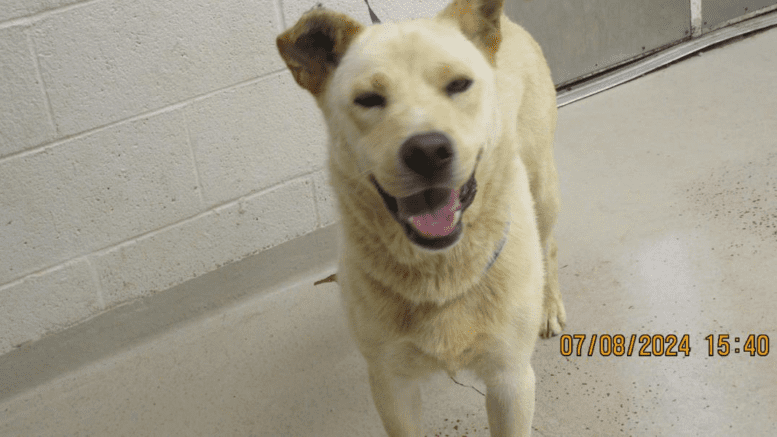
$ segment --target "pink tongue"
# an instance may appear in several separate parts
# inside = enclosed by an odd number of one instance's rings
[[[440,237],[448,235],[455,229],[455,213],[460,207],[458,200],[459,190],[451,190],[449,202],[441,207],[436,212],[411,217],[412,225],[421,233],[428,237]]]

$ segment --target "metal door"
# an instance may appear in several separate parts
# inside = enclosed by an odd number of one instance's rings
[[[741,16],[771,9],[777,4],[777,0],[508,0],[504,3],[506,14],[529,31],[541,45],[551,67],[554,81],[557,86],[568,84],[639,58],[696,36],[692,34],[692,20],[696,26],[694,33],[700,34],[699,29],[706,31],[737,20]]]
[[[741,17],[758,14],[760,12],[771,9],[777,4],[777,0],[702,0],[703,27],[707,30],[718,27],[723,24],[735,21]]]

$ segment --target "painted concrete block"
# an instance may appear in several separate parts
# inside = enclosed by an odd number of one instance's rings
[[[101,310],[97,284],[94,282],[88,262],[84,259],[80,259],[44,273],[29,276],[23,281],[0,289],[0,354],[7,352],[21,343],[37,339],[50,330],[62,328],[85,318]]]
[[[311,96],[297,85],[289,72],[282,72],[262,79],[254,83],[225,91],[206,99],[193,103],[186,111],[188,127],[203,186],[203,194],[207,205],[217,205],[274,185],[297,175],[307,174],[324,165],[326,136],[323,119]]]
[[[119,125],[29,154],[20,155],[0,163],[0,239],[0,284],[9,282],[26,274],[114,244],[194,215],[200,210],[200,200],[194,167],[181,113],[165,113],[152,118]]]
[[[79,132],[165,106],[254,78],[281,68],[282,62],[276,52],[274,40],[280,26],[276,23],[275,2],[268,0],[236,0],[225,2],[194,0],[175,2],[160,0],[148,0],[133,2],[111,0],[87,4],[83,7],[69,9],[44,20],[37,26],[34,33],[44,80],[47,85],[55,121],[60,130],[67,134]]]
[[[83,0],[4,0],[0,13],[0,21],[4,21],[10,19],[28,16],[41,12],[52,9],[76,3]]]
[[[243,258],[313,231],[317,227],[311,179],[306,178],[289,182],[271,190],[254,195],[209,212],[175,226],[97,255],[94,259],[108,306],[163,290],[213,270],[223,265]]]
[[[395,2],[397,1],[373,1],[369,4],[382,22],[394,22],[424,17],[432,17],[449,4],[451,0],[418,0]],[[329,0],[320,2],[325,8],[346,14],[366,25],[370,25],[371,21],[367,7],[363,0]],[[286,27],[291,27],[301,16],[305,12],[313,7],[314,3],[291,1],[283,1],[283,8]]]
[[[315,192],[316,206],[319,218],[319,227],[324,227],[333,224],[339,220],[335,194],[329,183],[329,179],[328,170],[325,169],[317,172],[313,175],[313,180]]]
[[[296,1],[282,1],[285,24],[285,28],[291,27],[305,12],[313,8],[318,2],[325,8],[342,13],[345,13],[365,25],[371,23],[370,17],[366,6],[363,0],[329,0],[325,1],[312,2]],[[375,11],[375,0],[369,4]]]
[[[55,131],[47,112],[43,88],[38,79],[36,64],[24,28],[15,27],[0,30],[0,157],[37,145],[54,137]]]
[[[420,18],[430,18],[435,16],[438,12],[446,7],[452,1],[448,0],[417,0],[413,1],[391,2],[379,2],[369,3],[380,19],[386,22],[391,21],[395,22]]]

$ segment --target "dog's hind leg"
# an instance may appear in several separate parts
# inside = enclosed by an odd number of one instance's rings
[[[544,303],[543,301],[546,323],[540,329],[540,333],[541,337],[546,338],[556,335],[562,332],[566,322],[566,314],[559,288],[558,275],[557,247],[555,237],[550,233],[543,242],[544,262],[545,270]]]
[[[543,177],[535,180],[532,191],[535,201],[538,228],[543,254],[543,263],[545,275],[543,306],[543,322],[540,328],[540,337],[548,338],[561,333],[566,323],[566,314],[559,287],[558,274],[557,247],[554,231],[559,208],[558,191],[558,179],[555,168],[551,166]]]
[[[390,437],[421,437],[421,402],[420,383],[417,379],[393,374],[377,365],[369,365],[369,374],[371,389],[375,406],[382,420],[385,429]]]
[[[535,377],[532,367],[527,363],[520,371],[502,371],[487,380],[486,406],[490,430],[492,437],[507,437],[530,436],[535,400]]]

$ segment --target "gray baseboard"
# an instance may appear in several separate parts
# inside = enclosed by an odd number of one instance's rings
[[[148,297],[140,298],[100,314],[80,324],[26,344],[0,357],[0,402],[85,365],[113,355],[183,324],[207,315],[243,299],[283,288],[307,280],[321,279],[336,269],[337,233],[336,226],[329,226],[229,265]]]

